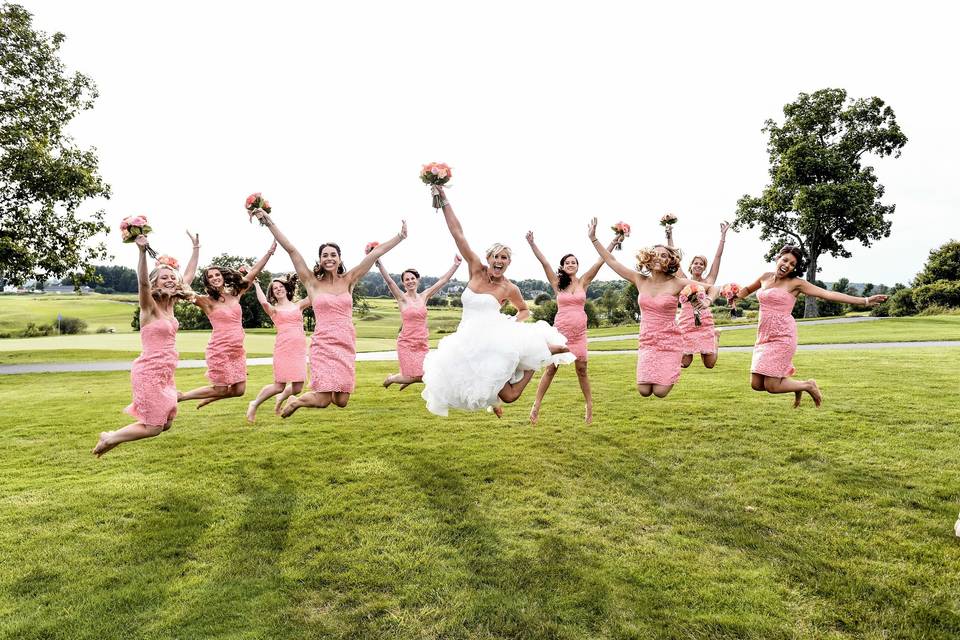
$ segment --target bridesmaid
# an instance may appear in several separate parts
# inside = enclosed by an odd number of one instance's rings
[[[636,381],[638,391],[643,398],[652,395],[662,398],[666,397],[679,379],[683,349],[681,334],[675,320],[678,297],[684,286],[700,284],[676,275],[680,267],[681,253],[676,249],[662,245],[641,249],[637,254],[637,270],[633,270],[619,262],[596,238],[597,219],[593,218],[588,228],[588,235],[595,248],[607,264],[623,278],[635,284],[638,290],[638,302],[641,312]],[[714,284],[705,288],[707,297],[713,300],[718,294],[718,289]]]
[[[756,290],[760,306],[760,312],[757,340],[754,348],[751,369],[751,388],[756,391],[765,391],[772,394],[795,393],[794,407],[798,407],[804,391],[809,394],[818,408],[822,403],[822,394],[814,379],[802,381],[790,378],[796,372],[791,360],[797,348],[797,328],[792,313],[798,293],[840,303],[870,306],[877,305],[888,298],[884,295],[858,297],[823,289],[799,277],[805,270],[805,256],[800,248],[786,244],[777,255],[775,271],[762,274],[757,280],[740,290],[738,296],[741,300]]]
[[[421,293],[417,293],[420,281],[420,274],[414,269],[407,269],[400,274],[404,289],[400,289],[391,277],[380,259],[376,264],[391,293],[397,301],[401,316],[401,330],[397,339],[397,351],[400,369],[400,373],[388,375],[382,384],[387,389],[391,384],[398,383],[401,390],[414,383],[421,383],[423,374],[423,361],[429,350],[426,302],[449,282],[462,262],[462,258],[456,254],[452,267],[433,285]]]
[[[688,368],[692,362],[695,354],[699,353],[705,368],[712,369],[718,360],[718,334],[709,306],[704,306],[701,310],[701,326],[695,324],[693,305],[686,299],[681,297],[681,311],[677,321],[682,333],[683,349],[682,368]],[[701,255],[694,256],[689,266],[691,280],[706,285],[716,284],[725,242],[725,237],[730,225],[726,221],[720,224],[721,238],[710,270],[705,278],[703,274],[707,267],[707,258]],[[667,246],[674,248],[672,230],[672,225],[666,227]],[[687,277],[682,268],[676,273],[683,278]]]
[[[357,266],[348,271],[344,267],[339,246],[334,243],[321,244],[318,251],[319,260],[311,271],[297,249],[278,228],[266,212],[258,210],[253,213],[267,226],[277,241],[287,251],[306,290],[316,317],[316,323],[310,346],[311,391],[289,399],[283,408],[281,415],[285,419],[301,407],[325,408],[331,403],[345,408],[355,387],[355,346],[356,334],[352,319],[352,292],[356,284],[378,259],[407,237],[407,228],[404,220],[398,235],[372,249]]]
[[[121,443],[156,436],[170,428],[177,413],[177,391],[175,385],[174,374],[178,359],[175,342],[178,323],[174,315],[175,302],[180,299],[190,299],[194,294],[185,287],[179,273],[169,265],[158,265],[148,275],[146,258],[147,236],[139,236],[135,241],[140,252],[137,268],[140,315],[140,334],[142,353],[133,363],[131,374],[133,402],[123,410],[135,418],[135,422],[115,431],[102,432],[92,453],[99,457]],[[195,239],[195,253],[198,246]]]
[[[303,322],[303,310],[311,305],[308,298],[294,302],[294,297],[298,280],[296,275],[291,275],[283,279],[275,278],[269,283],[269,292],[265,295],[258,281],[254,281],[257,298],[263,309],[271,319],[277,330],[273,358],[274,382],[262,388],[256,398],[249,403],[246,415],[248,422],[254,423],[257,409],[267,398],[278,395],[275,404],[275,413],[279,415],[283,402],[291,395],[298,394],[302,390],[306,376],[306,341]]]
[[[604,263],[601,257],[582,276],[578,276],[579,262],[572,253],[562,256],[558,270],[554,272],[548,260],[535,243],[532,231],[527,231],[526,238],[535,255],[542,265],[545,274],[555,294],[558,307],[553,326],[567,339],[566,347],[576,356],[575,369],[585,401],[585,424],[592,424],[592,410],[593,404],[587,369],[587,318],[584,308],[586,300],[586,291]],[[545,370],[538,386],[535,400],[529,416],[531,424],[536,424],[542,401],[558,370],[557,365],[549,364]],[[608,251],[612,251],[616,243],[623,240],[618,235],[608,246]]]
[[[205,356],[208,369],[206,375],[210,382],[209,386],[199,388],[180,394],[179,401],[201,399],[197,409],[220,399],[243,396],[245,391],[247,373],[240,297],[245,293],[276,250],[275,241],[263,257],[245,274],[232,269],[218,266],[211,266],[204,269],[201,278],[206,294],[195,298],[194,302],[207,316],[213,328],[212,334],[205,351]]]

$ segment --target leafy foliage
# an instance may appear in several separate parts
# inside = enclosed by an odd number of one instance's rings
[[[940,280],[960,281],[960,241],[950,240],[937,249],[931,251],[923,270],[914,279],[913,286],[917,286],[931,284]]]

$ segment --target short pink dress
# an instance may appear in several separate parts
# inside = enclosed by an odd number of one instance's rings
[[[408,305],[401,311],[402,325],[397,341],[397,352],[402,375],[408,377],[423,377],[423,361],[429,350],[429,345],[428,341],[429,331],[427,323],[427,310],[425,305]]]
[[[677,296],[665,293],[654,296],[638,295],[638,302],[641,312],[636,378],[637,384],[673,385],[679,380],[682,356],[682,339],[680,331],[675,319]]]
[[[273,359],[274,383],[303,382],[306,378],[306,344],[302,313],[298,306],[291,309],[275,308],[273,319],[277,332],[275,343]]]
[[[175,385],[174,374],[178,359],[175,341],[179,322],[175,319],[162,318],[153,321],[139,329],[143,352],[133,363],[131,373],[133,396],[132,403],[125,408],[124,412],[132,416],[142,423],[149,426],[163,426],[177,415],[177,390]]]
[[[797,348],[797,335],[796,322],[792,315],[796,298],[786,290],[771,287],[760,290],[757,295],[760,306],[757,340],[753,352],[751,372],[775,378],[789,377],[795,373],[792,358]]]
[[[356,332],[352,319],[352,296],[348,291],[341,294],[315,293],[312,304],[316,320],[315,329],[311,339],[310,350],[311,390],[321,392],[339,392],[352,393],[355,387]]]
[[[710,354],[717,353],[718,348],[717,341],[718,333],[709,307],[701,308],[701,326],[696,326],[693,306],[685,297],[680,298],[681,309],[677,322],[681,330],[683,345],[683,354]]]
[[[206,375],[212,386],[227,386],[245,381],[247,377],[244,343],[245,334],[242,325],[242,310],[240,304],[218,304],[208,315],[213,331],[205,351],[205,356],[208,369]]]
[[[583,291],[576,293],[567,293],[562,291],[557,294],[558,311],[554,320],[554,326],[561,334],[567,338],[567,346],[570,352],[574,354],[578,360],[587,361],[587,318],[584,308],[587,294]]]

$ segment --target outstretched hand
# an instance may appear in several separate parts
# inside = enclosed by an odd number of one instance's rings
[[[148,238],[144,235],[138,235],[135,239],[135,244],[137,245],[141,252],[145,252],[148,246]]]
[[[597,217],[593,217],[590,222],[588,226],[588,237],[591,241],[596,240]]]
[[[405,220],[402,220],[402,225],[400,233],[398,234],[401,239],[406,239],[407,235],[408,235],[407,228],[407,224]]]
[[[200,244],[199,243],[199,234],[191,234],[189,230],[186,230],[186,232],[191,241],[193,248],[199,248]]]
[[[725,221],[724,221],[720,224],[721,236],[724,237],[731,226],[731,224]]]
[[[457,268],[461,265],[462,261],[463,261],[461,256],[457,254],[454,258],[454,267]]]
[[[887,300],[889,296],[880,294],[876,295],[870,296],[866,298],[867,306],[874,306]]]
[[[528,231],[525,236],[526,239],[528,243],[532,246],[534,245],[534,236],[532,231]]]

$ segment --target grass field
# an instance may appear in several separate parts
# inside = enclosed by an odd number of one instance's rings
[[[359,363],[358,389],[346,410],[302,411],[283,423],[266,412],[252,429],[243,422],[244,400],[220,401],[199,412],[185,405],[172,430],[156,439],[122,446],[99,461],[88,455],[99,431],[122,426],[130,387],[127,373],[7,376],[0,386],[0,627],[3,638],[698,638],[955,638],[960,636],[960,545],[951,531],[960,503],[956,456],[960,446],[960,410],[951,349],[800,353],[795,360],[801,375],[817,377],[825,393],[825,408],[790,409],[790,398],[750,392],[746,382],[750,354],[727,353],[714,371],[691,368],[667,400],[640,399],[633,389],[634,357],[596,358],[589,363],[597,403],[594,426],[582,426],[579,390],[569,367],[558,375],[534,429],[524,422],[534,387],[498,421],[488,414],[458,414],[444,420],[427,414],[416,392],[384,391],[378,384],[394,363]],[[177,372],[180,389],[203,385],[202,370]],[[254,367],[249,387],[254,391],[270,379],[270,367]]]
[[[55,326],[58,313],[66,317],[75,317],[85,320],[91,333],[100,327],[112,328],[121,333],[129,333],[133,331],[130,325],[137,296],[87,294],[82,296],[63,294],[45,294],[43,295],[0,295],[0,333],[16,333],[23,330],[28,323],[32,322],[38,325],[51,324]]]

